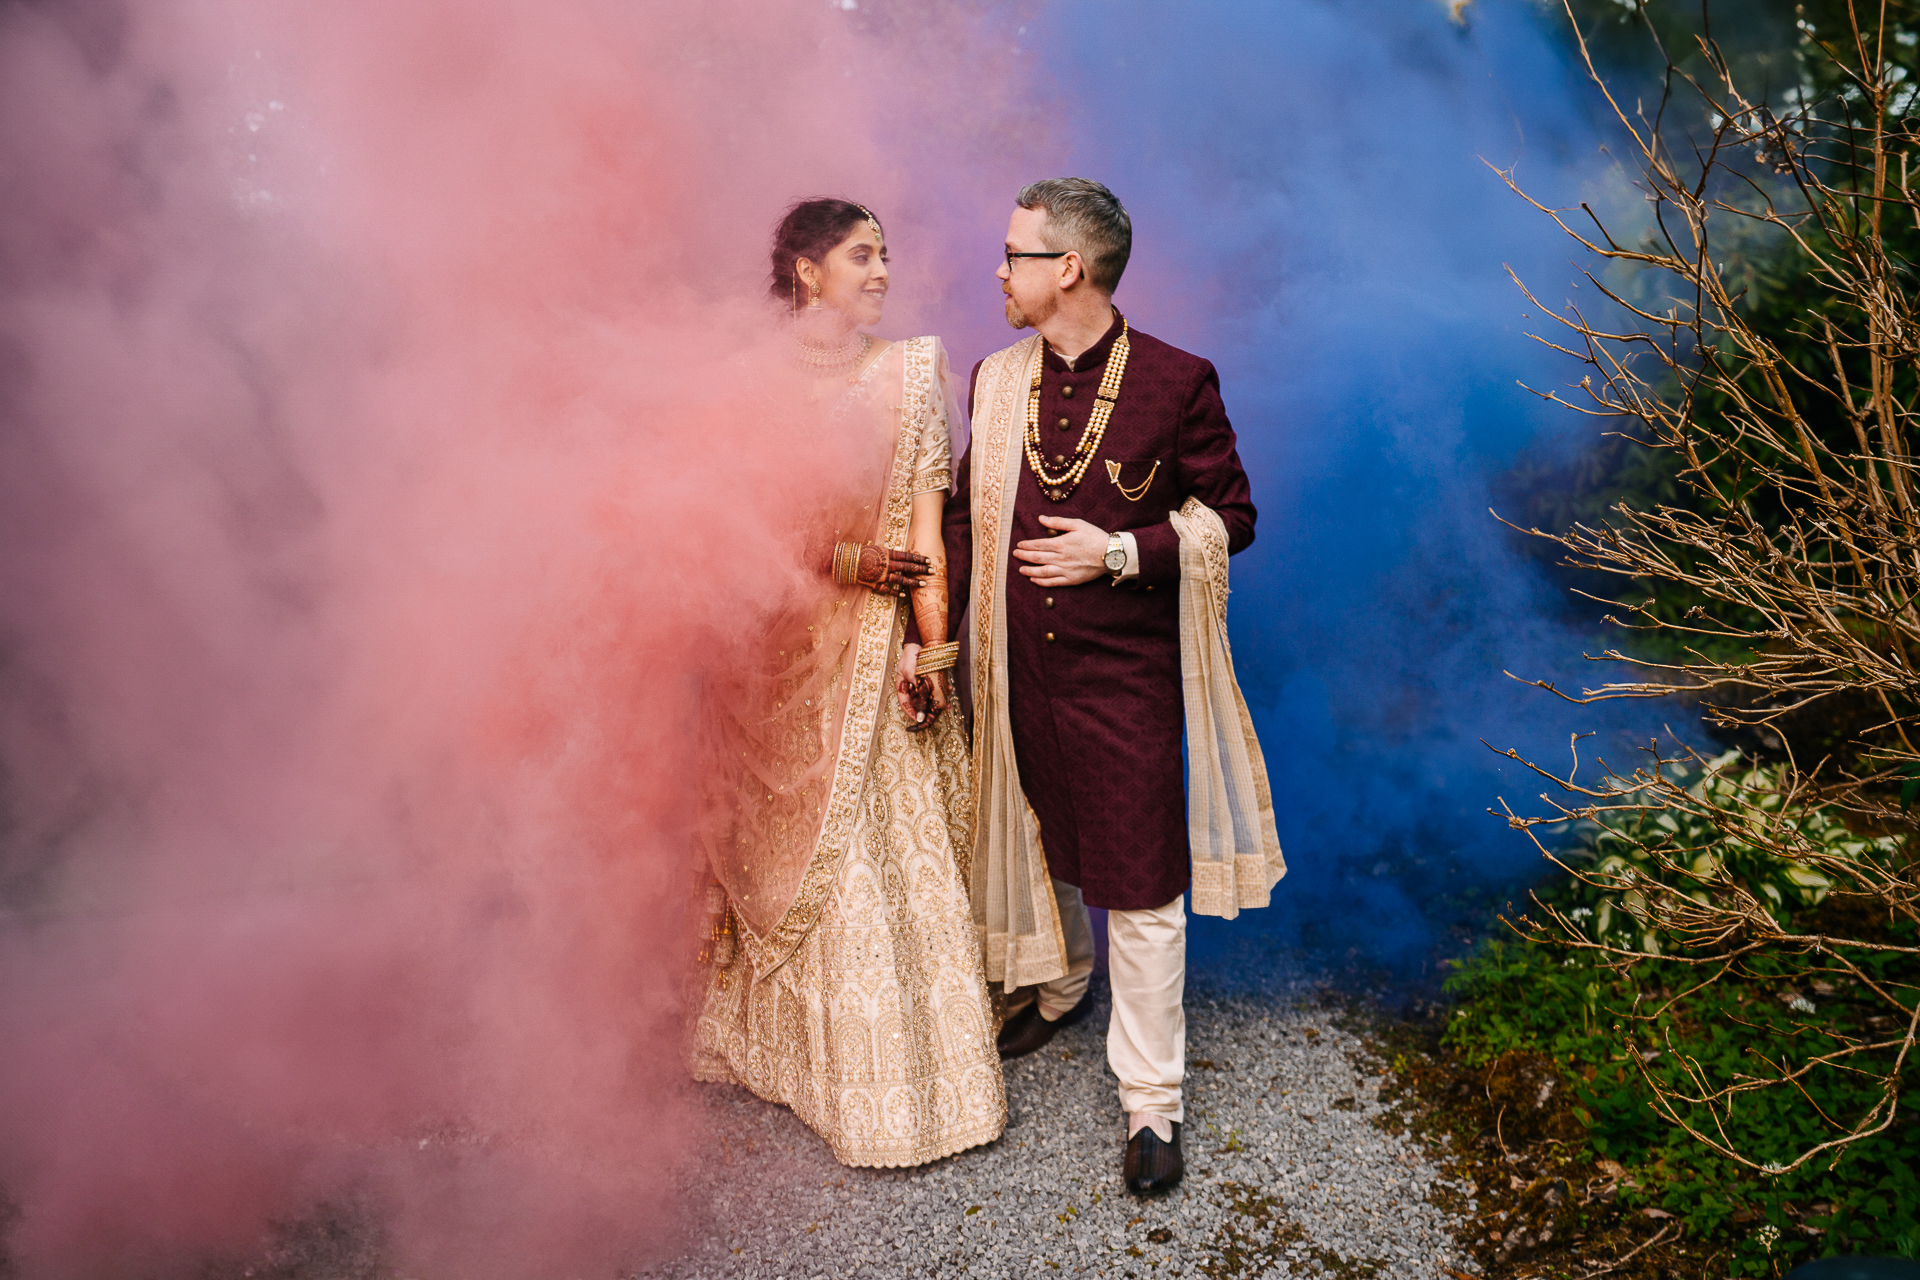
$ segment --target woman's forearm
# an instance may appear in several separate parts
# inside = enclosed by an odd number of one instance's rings
[[[930,571],[911,592],[912,607],[920,642],[925,645],[936,645],[948,640],[948,584],[942,526],[944,492],[921,493],[914,497],[909,533],[909,548],[931,560]]]

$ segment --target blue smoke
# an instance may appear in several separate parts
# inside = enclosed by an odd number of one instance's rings
[[[1504,272],[1507,263],[1550,304],[1575,297],[1577,245],[1508,190],[1484,162],[1516,167],[1523,185],[1552,205],[1619,184],[1601,148],[1587,84],[1546,9],[1513,1],[1472,4],[1462,27],[1437,3],[1379,0],[1182,4],[1088,0],[1050,7],[1016,36],[1069,115],[1052,173],[1098,177],[1123,198],[1135,219],[1135,258],[1116,300],[1136,326],[1215,361],[1261,512],[1256,545],[1235,560],[1230,624],[1237,664],[1265,746],[1290,873],[1269,910],[1195,927],[1196,960],[1257,941],[1411,970],[1465,937],[1545,869],[1535,848],[1487,811],[1503,795],[1520,812],[1540,812],[1541,783],[1480,741],[1563,767],[1570,732],[1600,732],[1583,750],[1624,766],[1664,719],[1655,707],[1574,707],[1501,673],[1593,684],[1602,671],[1579,657],[1597,638],[1567,627],[1563,596],[1488,513],[1491,483],[1525,449],[1573,446],[1599,429],[1516,386],[1564,386],[1583,370],[1524,336],[1546,329]],[[1004,345],[1004,330],[956,333],[961,351]]]

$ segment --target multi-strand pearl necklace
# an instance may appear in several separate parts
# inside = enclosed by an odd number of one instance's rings
[[[1129,350],[1128,323],[1123,319],[1122,333],[1114,341],[1087,425],[1073,454],[1060,460],[1065,469],[1057,472],[1048,470],[1042,450],[1039,411],[1044,352],[1033,373],[1026,416],[1025,449],[1028,462],[1043,492],[1051,501],[1060,502],[1072,493],[1084,476],[1100,446],[1110,419],[1125,370]]]

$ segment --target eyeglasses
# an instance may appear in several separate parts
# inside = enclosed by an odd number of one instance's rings
[[[1023,252],[1013,251],[1009,249],[1005,254],[1007,265],[1010,272],[1014,269],[1014,259],[1025,258],[1057,259],[1067,256],[1074,251],[1049,252]]]

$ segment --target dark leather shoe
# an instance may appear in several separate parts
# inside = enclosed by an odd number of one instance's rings
[[[1091,986],[1074,1008],[1057,1020],[1049,1021],[1041,1016],[1037,1000],[1009,1019],[1003,1026],[997,1040],[999,1056],[1004,1061],[1033,1053],[1048,1043],[1059,1030],[1083,1020],[1091,1010],[1093,994]]]
[[[1127,1189],[1137,1195],[1150,1195],[1169,1190],[1181,1180],[1184,1170],[1181,1122],[1171,1122],[1172,1142],[1162,1142],[1151,1126],[1144,1126],[1128,1141],[1124,1155],[1123,1176]]]

